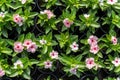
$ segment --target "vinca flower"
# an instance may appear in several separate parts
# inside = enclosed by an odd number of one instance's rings
[[[86,62],[86,67],[89,69],[91,69],[96,65],[94,61],[94,58],[87,58],[85,62]]]
[[[72,51],[77,51],[79,48],[78,49],[79,45],[75,42],[73,42],[70,46]]]
[[[28,52],[35,53],[37,49],[37,46],[35,42],[32,42],[28,48],[27,49]]]
[[[71,28],[70,27],[73,23],[73,21],[71,21],[67,18],[66,17],[63,21],[63,23],[67,28]]]
[[[50,19],[53,17],[54,17],[53,11],[52,13],[50,10],[45,10],[40,12],[42,13],[40,14],[46,14],[49,20]]]
[[[97,43],[98,38],[96,36],[92,35],[91,35],[88,40],[88,43],[91,45],[96,45]]]
[[[99,46],[97,45],[94,45],[90,46],[90,52],[94,54],[96,54],[99,50]]]
[[[77,72],[77,68],[71,68],[70,71],[71,74],[76,74]]]
[[[42,44],[43,45],[47,43],[47,41],[43,39],[39,41],[41,45]]]
[[[18,0],[21,1],[22,4],[25,4],[27,0]]]
[[[118,0],[107,0],[107,4],[111,4],[112,5],[118,2]]]
[[[114,36],[112,36],[111,40],[114,46],[115,45],[117,44],[117,38]]]
[[[13,21],[20,26],[24,25],[23,24],[23,20],[25,20],[18,14],[14,14],[13,17]]]
[[[44,62],[44,68],[49,69],[47,68],[52,68],[52,62],[48,60]]]
[[[5,17],[5,13],[4,12],[0,12],[0,17],[4,18]]]
[[[58,52],[53,50],[50,54],[50,57],[53,59],[58,59]]]
[[[15,42],[14,45],[14,51],[18,53],[21,53],[22,52],[24,48],[21,42]]]
[[[115,60],[112,61],[112,62],[116,67],[120,65],[120,58],[117,58],[116,56]]]
[[[0,69],[0,77],[1,77],[5,75],[5,71],[2,69]]]
[[[32,42],[32,40],[24,40],[23,46],[24,46],[28,49],[30,46]]]
[[[89,18],[90,15],[88,14],[84,14],[84,16],[86,19]]]
[[[23,68],[23,64],[21,60],[17,60],[14,64],[14,69]]]

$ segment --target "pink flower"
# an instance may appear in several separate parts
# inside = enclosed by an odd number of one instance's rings
[[[50,10],[43,10],[45,11],[41,12],[41,14],[47,14],[48,19],[52,19],[50,18],[54,17],[53,11],[52,13]]]
[[[116,66],[116,67],[120,65],[120,58],[118,58],[116,57],[114,61],[111,62]]]
[[[14,45],[14,51],[18,53],[21,53],[22,52],[24,48],[21,42],[15,42]]]
[[[118,0],[107,0],[107,4],[111,4],[112,5],[118,2]]]
[[[74,43],[70,45],[72,51],[77,51],[79,48],[78,49],[79,45],[77,44],[75,43],[77,42],[72,42]]]
[[[28,49],[32,42],[32,40],[25,40],[23,44],[23,46],[24,46]]]
[[[67,18],[66,17],[63,21],[63,23],[67,28],[71,28],[70,27],[73,23],[73,21],[71,21]]]
[[[5,75],[5,71],[1,69],[0,70],[0,77],[4,76]]]
[[[58,52],[53,50],[50,54],[50,57],[53,59],[58,59]]]
[[[88,43],[91,45],[96,45],[97,43],[98,38],[95,36],[91,35],[88,40]]]
[[[97,45],[94,45],[90,46],[90,52],[94,54],[96,54],[99,50],[99,46]]]
[[[14,64],[14,69],[21,68],[23,68],[23,64],[21,60],[17,60]]]
[[[96,65],[94,61],[94,58],[87,58],[85,62],[86,62],[86,67],[89,69],[91,69]]]
[[[13,21],[20,26],[24,25],[23,24],[23,18],[18,14],[14,14],[13,17]]]
[[[37,48],[37,46],[35,42],[32,42],[28,48],[27,49],[28,52],[35,53]]]
[[[112,36],[111,40],[114,46],[115,45],[117,44],[117,38],[114,36]]]
[[[52,67],[52,62],[48,60],[44,62],[44,68],[47,68],[45,69],[50,68]]]

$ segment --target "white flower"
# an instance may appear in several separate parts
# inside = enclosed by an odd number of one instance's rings
[[[104,5],[103,0],[99,0],[99,4],[102,5]]]
[[[116,67],[120,65],[120,58],[118,58],[116,57],[114,61],[111,62],[116,66]]]
[[[85,19],[86,18],[89,18],[90,15],[88,14],[84,14]]]
[[[0,17],[4,18],[6,13],[2,12],[0,12]]]
[[[58,59],[58,52],[53,50],[50,54],[50,57],[53,59]]]
[[[71,50],[73,51],[77,51],[79,48],[78,49],[79,45],[77,44],[75,43],[77,42],[72,42],[74,43],[70,45]]]
[[[48,0],[45,0],[45,2],[48,2]]]
[[[86,62],[86,67],[89,69],[93,69],[91,68],[95,67],[96,63],[95,65],[94,58],[87,58],[85,62]]]
[[[48,60],[44,62],[44,68],[46,68],[47,69],[52,67],[52,62]]]
[[[114,46],[115,45],[116,45],[118,40],[117,39],[114,35],[113,37],[112,35],[111,40]]]
[[[96,45],[98,40],[98,38],[96,36],[92,35],[91,35],[88,40],[88,44],[92,46],[92,45]]]
[[[117,80],[120,80],[120,77],[117,77]]]
[[[22,4],[25,4],[27,0],[18,0],[21,1]]]
[[[41,42],[39,43],[43,45],[47,43],[46,40],[43,39],[38,42]]]
[[[71,74],[76,74],[77,72],[77,68],[71,68],[70,71]]]
[[[99,49],[99,46],[97,45],[91,45],[90,48],[90,52],[94,54],[98,53]]]
[[[17,69],[18,67],[23,68],[23,62],[22,64],[21,60],[17,60],[14,64],[14,69]]]
[[[107,4],[111,4],[112,5],[118,2],[118,0],[107,0]]]
[[[53,12],[49,10],[45,10],[40,12],[42,14],[46,14],[48,19],[50,19],[55,16]]]

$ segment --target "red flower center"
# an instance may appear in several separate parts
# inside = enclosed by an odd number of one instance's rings
[[[92,40],[91,38],[91,42],[94,42],[93,38]]]
[[[54,52],[53,54],[52,52],[52,56],[55,56]]]
[[[74,48],[78,46],[74,45],[73,45]]]
[[[34,46],[31,46],[31,48],[34,48]]]
[[[113,2],[113,0],[109,0],[112,2]]]
[[[93,62],[94,61],[89,61],[89,64],[92,64]]]
[[[18,18],[15,18],[15,20],[18,20]]]
[[[17,48],[20,48],[20,46],[17,46]]]
[[[114,61],[117,63],[118,63],[118,60]]]
[[[49,61],[48,63],[47,61],[47,65],[50,65]]]
[[[96,46],[94,49],[95,50],[97,50]]]
[[[31,43],[28,42],[25,44],[29,45]]]
[[[116,41],[116,39],[113,40]]]
[[[71,23],[67,22],[65,23],[68,25]]]

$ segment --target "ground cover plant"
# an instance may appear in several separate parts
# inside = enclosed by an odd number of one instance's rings
[[[120,0],[0,0],[0,79],[3,80],[120,80],[120,34],[119,36],[120,30]]]

